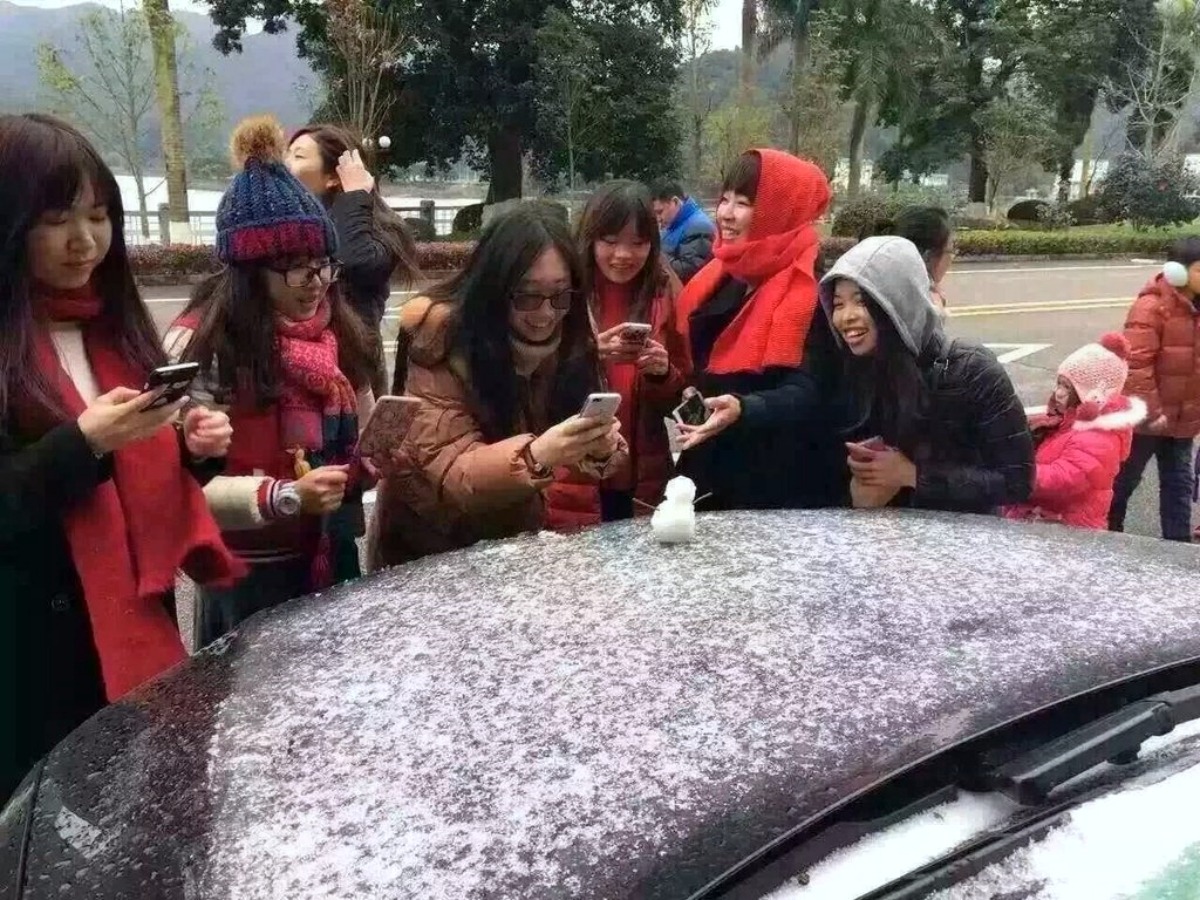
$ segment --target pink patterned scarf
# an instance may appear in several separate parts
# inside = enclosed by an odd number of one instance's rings
[[[357,398],[354,388],[339,367],[339,350],[336,335],[329,327],[332,313],[329,301],[324,301],[313,318],[298,322],[279,317],[277,323],[281,368],[281,395],[279,400],[282,446],[286,449],[301,449],[318,455],[320,464],[330,465],[348,462],[358,437]]]

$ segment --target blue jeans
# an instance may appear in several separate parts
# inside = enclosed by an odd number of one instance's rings
[[[1193,440],[1187,439],[1135,434],[1130,455],[1118,474],[1114,486],[1114,496],[1109,515],[1109,531],[1123,531],[1129,501],[1142,479],[1144,471],[1151,458],[1156,458],[1160,485],[1159,506],[1162,534],[1163,538],[1172,541],[1191,542],[1192,500],[1195,481],[1195,464],[1193,460]]]

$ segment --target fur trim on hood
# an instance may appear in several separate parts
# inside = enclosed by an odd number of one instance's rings
[[[1138,398],[1118,394],[1113,396],[1105,405],[1097,417],[1090,419],[1077,418],[1072,428],[1080,431],[1089,430],[1118,431],[1135,427],[1147,417],[1147,408],[1145,402]]]

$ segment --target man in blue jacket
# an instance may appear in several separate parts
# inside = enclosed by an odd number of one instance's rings
[[[715,232],[714,224],[696,202],[685,194],[678,182],[663,180],[652,185],[653,206],[662,232],[662,248],[674,272],[685,283],[711,259]]]

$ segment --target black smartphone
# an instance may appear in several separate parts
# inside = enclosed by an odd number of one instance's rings
[[[681,424],[693,426],[699,426],[704,424],[712,413],[705,404],[703,396],[697,391],[692,391],[673,412],[673,417]]]
[[[174,403],[184,396],[193,381],[199,373],[200,367],[196,361],[158,367],[149,374],[142,392],[150,391],[165,387],[167,389],[147,407],[147,411],[161,408]]]

